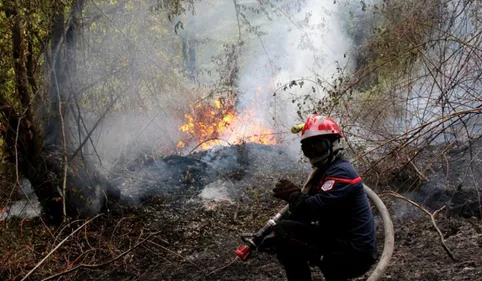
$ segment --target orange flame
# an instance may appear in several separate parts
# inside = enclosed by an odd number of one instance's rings
[[[258,120],[256,120],[256,115],[254,110],[248,110],[242,114],[238,115],[234,109],[234,103],[221,98],[217,98],[214,103],[199,103],[194,106],[190,106],[192,113],[188,113],[184,115],[185,123],[179,127],[179,130],[185,134],[183,140],[179,141],[177,145],[180,148],[185,147],[187,143],[198,145],[203,149],[208,149],[216,145],[221,145],[245,143],[276,144],[275,136],[273,131],[265,126]]]

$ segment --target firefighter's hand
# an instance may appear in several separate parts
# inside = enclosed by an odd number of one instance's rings
[[[275,253],[276,249],[276,238],[274,235],[274,233],[271,233],[269,234],[263,238],[257,249],[259,252],[274,253]]]
[[[289,201],[289,198],[292,193],[301,191],[299,190],[301,189],[290,181],[285,179],[282,179],[276,183],[275,187],[273,190],[273,196],[276,198],[283,199],[281,200]]]

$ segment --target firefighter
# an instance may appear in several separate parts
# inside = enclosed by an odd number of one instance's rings
[[[276,225],[271,240],[275,245],[275,249],[278,259],[285,269],[289,281],[295,280],[299,281],[311,280],[310,266],[318,266],[327,281],[339,281],[360,276],[367,272],[377,259],[378,254],[376,244],[375,223],[366,194],[363,187],[362,180],[350,162],[344,158],[341,152],[340,141],[343,135],[337,123],[331,118],[313,114],[306,122],[302,131],[301,146],[304,155],[318,171],[309,194],[302,193],[299,187],[285,179],[278,181],[273,191],[273,196],[289,202],[290,214],[289,218],[281,221]]]

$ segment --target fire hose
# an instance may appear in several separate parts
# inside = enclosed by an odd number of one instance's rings
[[[367,196],[375,206],[382,219],[384,232],[384,244],[382,254],[376,266],[368,278],[367,281],[376,281],[380,279],[387,269],[394,249],[394,232],[393,225],[388,210],[382,201],[375,192],[366,185],[363,184]],[[275,215],[271,217],[263,227],[256,232],[251,234],[245,234],[240,237],[245,244],[238,247],[235,252],[238,257],[240,257],[243,261],[247,261],[252,252],[256,250],[264,237],[271,233],[274,227],[289,210],[289,205],[286,205]],[[317,171],[317,169],[313,169],[302,188],[302,192],[306,194],[310,191],[312,185],[311,182]],[[293,127],[291,130],[292,133],[297,133],[303,128],[302,124]]]
[[[235,251],[236,255],[244,261],[248,259],[252,251],[256,250],[263,239],[267,235],[271,232],[273,228],[288,211],[289,209],[289,204],[288,204],[280,210],[277,214],[270,218],[264,226],[256,232],[252,234],[245,234],[240,237],[246,244],[241,246]],[[302,193],[307,194],[311,188],[311,184],[310,183],[317,171],[317,169],[313,169],[305,183],[302,188]]]

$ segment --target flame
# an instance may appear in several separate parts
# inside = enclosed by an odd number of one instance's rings
[[[252,109],[247,110],[241,114],[237,114],[234,108],[234,103],[223,98],[218,98],[213,102],[198,103],[194,106],[190,106],[191,112],[184,115],[185,123],[180,126],[179,130],[184,133],[184,138],[178,142],[177,147],[182,148],[186,147],[186,143],[198,145],[203,149],[208,149],[216,145],[223,145],[245,143],[276,144],[274,132],[270,129],[263,125],[263,122],[257,118],[256,111]]]

